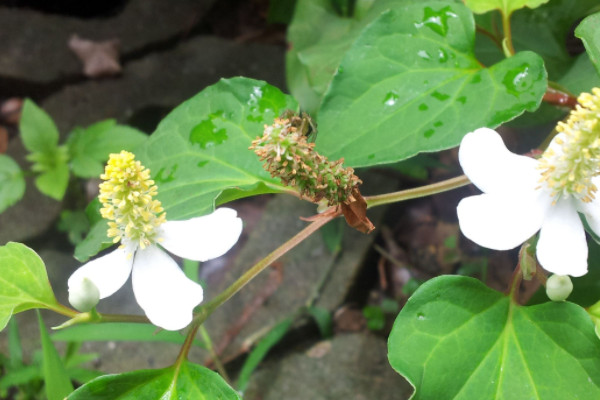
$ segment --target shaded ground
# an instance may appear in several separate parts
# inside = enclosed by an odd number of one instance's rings
[[[386,355],[386,337],[397,310],[389,304],[402,305],[418,283],[442,273],[462,273],[481,277],[493,287],[503,289],[510,274],[510,254],[487,257],[461,239],[455,220],[455,208],[459,198],[470,191],[466,190],[368,212],[378,229],[368,237],[344,227],[343,251],[339,257],[329,252],[319,235],[314,235],[251,284],[212,316],[206,324],[221,357],[234,377],[247,350],[276,323],[297,312],[308,301],[333,315],[335,336],[325,342],[310,319],[299,319],[290,333],[257,370],[246,393],[246,399],[401,399],[410,397],[411,387],[389,367]],[[98,9],[81,8],[76,1],[68,14],[46,2],[10,0],[0,7],[0,88],[0,102],[12,97],[31,97],[54,118],[62,135],[77,125],[85,125],[110,117],[150,133],[158,121],[172,108],[222,77],[241,75],[262,80],[284,89],[284,28],[266,24],[266,1],[135,0],[106,2]],[[290,197],[264,197],[234,203],[245,223],[244,239],[227,258],[205,264],[202,277],[209,283],[207,297],[212,296],[306,224],[298,218],[315,214],[314,206]],[[61,209],[82,206],[67,199],[63,205],[40,195],[29,181],[24,201],[0,215],[0,245],[10,240],[25,242],[39,252],[46,263],[57,298],[66,303],[66,278],[78,266],[65,235],[57,232],[56,223]],[[101,354],[92,366],[107,373],[171,365],[180,346],[174,344],[97,342],[85,344],[84,350]],[[84,77],[81,64],[66,44],[74,33],[89,40],[120,40],[122,71],[118,76],[96,80]],[[366,196],[458,175],[454,152],[441,154],[439,166],[422,176],[389,170],[360,171]],[[140,313],[128,284],[115,295],[100,304],[100,312]],[[0,147],[26,167],[23,147],[15,127],[4,121],[8,134],[0,137]],[[29,358],[39,344],[34,312],[17,316]],[[366,304],[383,310],[383,320],[368,319],[362,311]],[[196,347],[189,356],[196,363],[210,362],[208,355]],[[49,326],[60,324],[64,318],[44,313]],[[6,351],[6,332],[0,333],[0,350]],[[88,182],[76,182],[83,189],[88,188]]]

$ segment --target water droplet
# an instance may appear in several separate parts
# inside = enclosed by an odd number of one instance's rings
[[[228,137],[224,128],[218,129],[213,121],[221,115],[218,113],[212,113],[209,117],[198,124],[191,130],[189,137],[190,143],[199,144],[204,149],[217,145],[222,144]]]
[[[438,60],[440,63],[444,63],[448,61],[448,54],[444,49],[440,48],[438,51]]]
[[[424,314],[420,312],[418,313],[417,314],[417,319],[420,320],[425,320],[426,318]]]
[[[418,56],[423,59],[430,60],[431,58],[431,57],[427,51],[423,50],[419,50],[417,53]]]
[[[482,79],[480,74],[475,74],[469,83],[474,84],[480,83]]]
[[[428,110],[429,107],[425,104],[424,103],[420,104],[418,108],[420,111],[424,111]]]
[[[200,168],[201,168],[208,164],[210,162],[207,160],[203,161],[198,162],[197,166]]]
[[[440,101],[444,101],[448,99],[450,96],[446,94],[436,91],[434,91],[430,96]]]
[[[434,127],[439,127],[443,126],[443,122],[442,121],[438,121],[434,123]]]
[[[448,18],[457,18],[458,16],[453,12],[451,10],[450,6],[447,6],[437,11],[430,7],[425,7],[424,12],[423,21],[413,24],[418,30],[424,26],[426,26],[436,33],[442,36],[446,36],[448,31]]]
[[[461,96],[457,98],[457,101],[462,104],[466,104],[466,96]]]
[[[173,166],[168,169],[164,167],[160,169],[154,178],[155,181],[158,182],[164,183],[173,181],[175,178],[175,173],[178,169],[178,165],[174,164]]]
[[[339,66],[337,70],[336,74],[339,75],[343,73],[344,69],[342,66]]]
[[[399,97],[396,93],[392,92],[388,92],[390,93],[387,93],[384,99],[384,104],[387,106],[394,106],[399,99]]]
[[[424,132],[424,137],[426,138],[430,138],[435,132],[435,130],[433,129],[429,129]]]
[[[518,68],[508,71],[504,77],[502,81],[508,93],[518,97],[521,93],[529,89],[532,84],[532,80],[529,74],[529,66],[524,64]]]

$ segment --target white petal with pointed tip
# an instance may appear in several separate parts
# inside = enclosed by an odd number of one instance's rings
[[[587,273],[587,264],[588,250],[583,225],[571,200],[560,201],[552,207],[542,225],[536,251],[538,260],[544,269],[558,275],[569,275],[575,277],[581,276]]]
[[[134,248],[129,247],[119,248],[103,256],[90,261],[79,268],[71,275],[68,281],[69,290],[74,289],[80,286],[83,279],[87,278],[98,288],[100,295],[100,299],[106,298],[114,293],[125,284],[131,272],[133,260],[133,254]]]
[[[171,257],[156,246],[152,245],[142,250],[137,251],[134,262],[132,276],[133,289],[136,300],[152,323],[167,330],[176,330],[184,328],[192,321],[193,310],[203,299],[203,290],[201,286],[187,278],[183,272]]]
[[[517,193],[524,190],[531,190],[539,185],[540,172],[537,168],[537,161],[529,157],[517,155],[509,151],[504,144],[501,137],[493,129],[481,128],[466,135],[461,142],[459,150],[459,161],[466,176],[481,190],[486,193],[502,193],[508,190]]]
[[[199,261],[204,261],[218,257],[226,253],[237,241],[242,231],[242,220],[238,218],[235,210],[227,208],[220,208],[211,214],[184,221],[168,221],[159,227],[159,244],[172,253],[183,258]]]
[[[466,237],[483,247],[498,250],[508,250],[516,247],[535,234],[541,227],[546,210],[550,204],[551,199],[540,193],[531,192],[527,193],[508,193],[504,195],[495,194],[491,195],[485,194],[465,198],[458,204],[457,211],[460,228]]]

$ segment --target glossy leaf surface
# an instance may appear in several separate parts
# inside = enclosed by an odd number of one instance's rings
[[[184,361],[178,369],[173,366],[165,369],[132,371],[127,373],[103,376],[93,380],[79,388],[67,398],[70,400],[111,400],[158,399],[165,400],[186,399],[209,400],[241,400],[240,396],[216,373],[204,367]]]
[[[456,146],[465,134],[480,127],[495,127],[523,113],[537,109],[546,90],[546,75],[542,59],[534,53],[523,52],[490,67],[484,69],[473,55],[474,37],[474,25],[472,13],[460,4],[449,4],[445,2],[430,2],[406,6],[403,10],[386,12],[365,30],[346,54],[319,111],[317,149],[333,159],[344,157],[347,165],[355,167],[395,162],[422,152],[436,151]]]
[[[479,281],[472,278],[456,276],[442,276],[431,280],[422,285],[409,300],[398,316],[388,341],[388,357],[393,368],[408,379],[416,389],[413,399],[545,399],[583,399],[600,398],[600,342],[595,336],[593,324],[583,308],[569,302],[553,302],[527,307],[516,306],[507,296],[488,288]]]
[[[150,169],[158,187],[158,196],[167,212],[167,219],[180,220],[209,213],[213,210],[217,197],[227,189],[236,188],[236,194],[228,198],[238,198],[246,195],[281,191],[285,188],[264,170],[258,157],[248,148],[257,136],[262,136],[265,124],[269,124],[286,109],[296,109],[297,105],[291,97],[265,82],[244,78],[222,79],[179,106],[164,119],[142,148],[137,150],[136,154],[143,164]]]
[[[48,279],[44,263],[36,253],[24,244],[10,242],[4,246],[0,246],[0,264],[2,272],[0,276],[0,330],[5,327],[12,314],[35,308],[47,308],[57,305],[53,292]]]

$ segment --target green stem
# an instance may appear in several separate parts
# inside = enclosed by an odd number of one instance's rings
[[[242,288],[256,276],[275,261],[304,240],[334,218],[339,214],[329,214],[323,215],[306,227],[301,231],[253,266],[231,285],[209,302],[201,307],[200,311],[196,316],[195,320],[201,323],[217,308],[224,303]]]
[[[507,14],[501,11],[502,17],[502,21],[504,36],[503,44],[502,42],[503,48],[510,54],[504,54],[508,57],[515,54],[515,50],[512,41],[511,27],[510,23],[510,19],[511,13]]]
[[[227,383],[231,383],[231,379],[230,379],[224,366],[216,352],[212,341],[208,332],[204,326],[200,326],[200,334],[207,348],[217,370],[223,378]]]
[[[432,184],[396,192],[373,196],[365,196],[368,208],[396,202],[404,201],[412,199],[419,198],[447,191],[471,184],[469,180],[465,175],[462,175],[457,177]]]
[[[178,370],[182,363],[187,360],[188,354],[193,344],[194,340],[199,328],[203,321],[198,320],[194,320],[192,323],[186,336],[186,338],[181,348],[177,358],[174,364]]]

